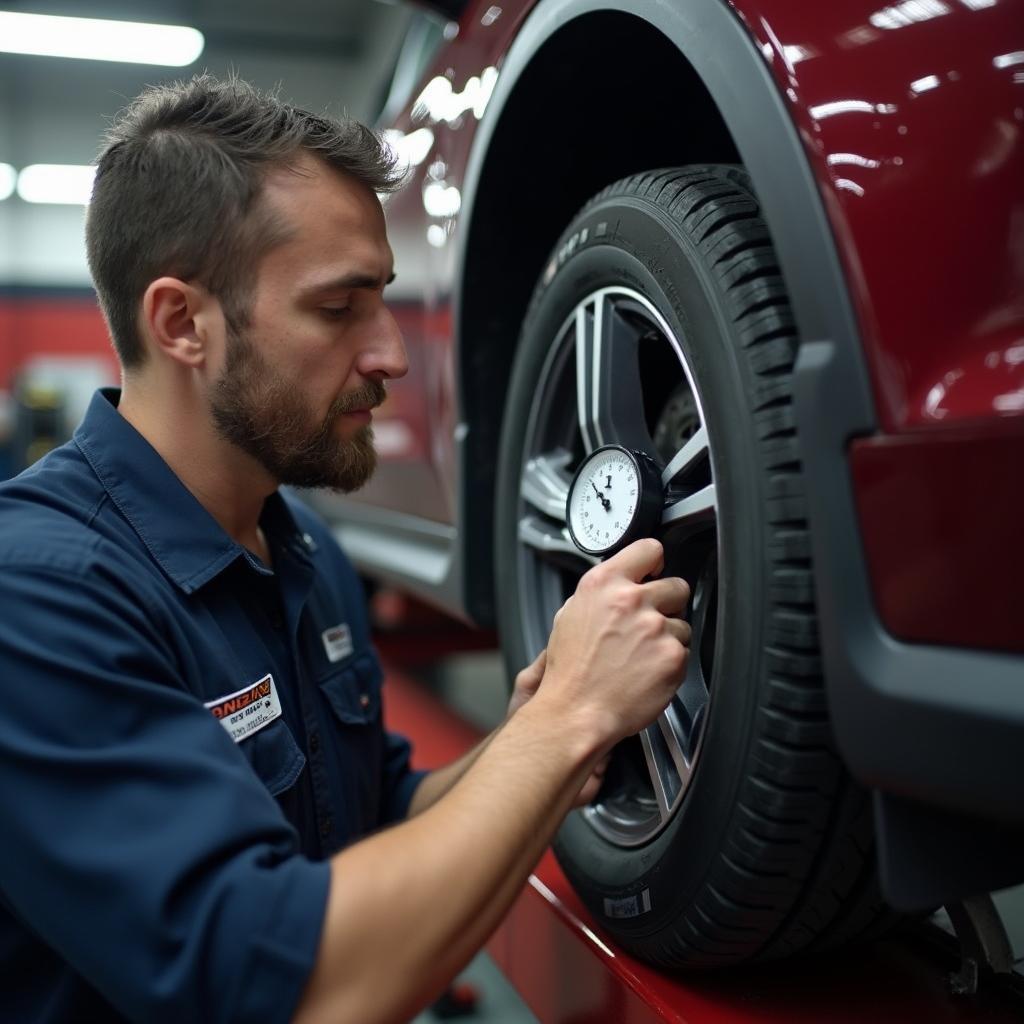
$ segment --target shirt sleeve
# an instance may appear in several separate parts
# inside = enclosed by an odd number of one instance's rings
[[[411,768],[411,746],[408,740],[400,734],[387,732],[385,736],[385,743],[383,763],[384,769],[384,782],[382,788],[381,825],[392,824],[407,818],[409,805],[417,788],[428,772]]]
[[[310,862],[299,854],[296,834],[231,739],[196,698],[181,689],[167,620],[156,604],[129,590],[107,560],[70,554],[47,563],[0,566],[0,672],[0,805],[4,810],[4,833],[0,848],[0,889],[13,911],[126,1017],[151,1022],[289,1021],[314,964],[327,900],[329,864]]]

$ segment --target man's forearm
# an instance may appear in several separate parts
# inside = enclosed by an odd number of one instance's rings
[[[657,541],[637,541],[587,573],[556,617],[537,694],[517,709],[447,792],[415,817],[344,850],[332,860],[330,893],[317,961],[295,1017],[302,1024],[324,1021],[366,1024],[406,1020],[440,991],[479,948],[504,915],[597,763],[614,744],[652,723],[675,695],[686,668],[691,627],[677,618],[691,597],[688,586],[677,578],[646,579],[663,569],[663,549]]]
[[[407,814],[409,818],[421,813],[434,804],[452,788],[472,766],[490,743],[501,726],[500,726],[455,761],[426,775],[416,789],[410,802]]]
[[[444,795],[413,819],[346,849],[332,860],[332,883],[318,961],[295,1020],[307,1024],[323,1021],[368,1023],[406,1020],[447,984],[482,944],[506,912],[559,825],[600,751],[587,739],[594,731],[569,729],[549,718],[541,704],[523,710],[471,754],[472,762]]]

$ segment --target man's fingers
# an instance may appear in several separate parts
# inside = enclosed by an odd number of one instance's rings
[[[673,615],[682,613],[688,605],[690,596],[690,587],[681,577],[666,577],[643,584],[643,590],[654,608],[666,615]]]
[[[637,583],[641,582],[645,577],[658,575],[664,566],[664,553],[662,544],[654,538],[644,538],[629,545],[604,562],[603,565],[611,568]]]
[[[574,806],[578,808],[585,806],[593,801],[597,796],[603,783],[610,760],[610,753],[603,756],[595,765],[590,775],[577,796]]]
[[[684,620],[670,617],[665,619],[667,630],[684,646],[689,647],[692,637],[692,630],[690,624]]]

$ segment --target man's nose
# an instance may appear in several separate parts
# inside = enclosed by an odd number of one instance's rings
[[[360,372],[365,376],[375,375],[389,379],[396,379],[404,376],[408,370],[408,359],[402,334],[393,313],[383,306],[377,316],[373,319],[366,345],[361,354],[359,362]]]

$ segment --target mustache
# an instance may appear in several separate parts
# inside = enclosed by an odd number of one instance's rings
[[[332,403],[328,417],[329,421],[342,414],[379,406],[384,402],[387,394],[384,384],[380,380],[370,379],[353,391],[341,396]]]

